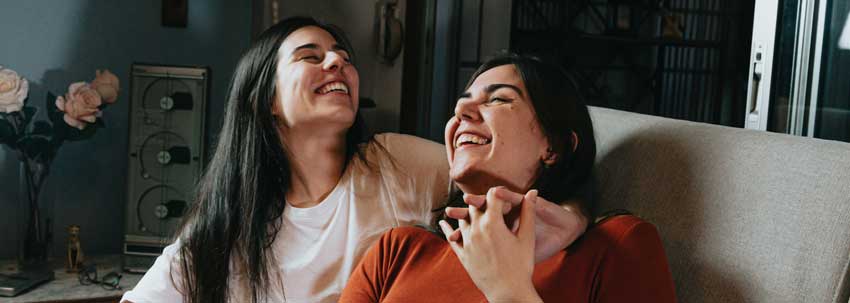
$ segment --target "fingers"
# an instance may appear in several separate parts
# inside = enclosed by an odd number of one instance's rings
[[[448,235],[454,233],[454,229],[444,220],[440,220],[438,223],[440,227],[444,234]]]
[[[447,207],[445,210],[446,217],[447,216],[451,218],[460,220],[461,219],[467,219],[469,213],[467,208],[451,207]]]
[[[449,240],[448,242],[451,248],[458,257],[461,257],[463,250],[462,243],[455,240]],[[442,230],[444,234],[449,235],[459,231],[460,230],[455,230],[444,220],[440,220],[438,223]]]
[[[447,241],[452,242],[458,242],[462,240],[460,228],[456,230],[452,228],[450,224],[444,220],[439,220],[438,224],[446,237]]]
[[[461,236],[461,232],[460,230],[456,230],[447,236],[447,240],[452,241],[460,241],[462,240]]]
[[[457,231],[453,229],[449,223],[444,220],[439,220],[438,224],[445,235],[451,235],[453,234]],[[447,239],[451,242],[457,240],[448,239],[448,236]]]
[[[479,208],[480,207],[473,204],[468,205],[468,219],[471,221],[467,221],[467,223],[472,222],[476,222],[482,216],[483,216],[487,208],[483,206]]]
[[[498,186],[490,189],[494,193],[496,197],[508,203],[505,203],[502,208],[502,214],[508,214],[513,207],[519,206],[524,197],[524,195],[510,190],[503,186]],[[477,207],[482,211],[486,210],[487,199],[485,195],[464,194],[464,202],[469,205],[473,205]]]
[[[464,194],[463,197],[464,202],[469,205],[473,205],[479,208],[484,208],[485,204],[485,195]]]
[[[505,214],[503,210],[506,205],[510,209],[510,203],[504,201],[501,197],[497,197],[496,193],[499,191],[499,187],[494,187],[487,191],[486,198],[487,202],[489,211],[484,212],[483,216],[486,217],[494,223],[500,222],[504,225],[504,214]],[[473,223],[476,223],[476,218],[473,218]],[[502,210],[500,211],[493,211],[495,210]]]
[[[495,196],[505,201],[510,203],[505,204],[504,213],[508,212],[514,207],[519,206],[522,201],[523,201],[524,195],[520,193],[514,192],[504,187],[495,187]]]
[[[531,190],[524,196],[520,218],[520,225],[518,233],[520,240],[521,241],[534,243],[535,239],[534,226],[535,228],[535,205],[537,201],[538,190]]]
[[[469,221],[465,220],[458,220],[458,230],[460,231],[461,235],[460,237],[463,239],[471,239],[470,232],[470,225]],[[460,242],[456,242],[454,243],[458,243]]]

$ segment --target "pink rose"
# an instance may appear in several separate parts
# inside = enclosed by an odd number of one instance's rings
[[[28,94],[28,81],[22,78],[14,71],[0,66],[0,112],[10,113],[13,112],[20,111]]]
[[[79,129],[83,129],[89,123],[95,122],[100,113],[98,108],[102,103],[101,95],[88,84],[84,82],[78,82],[70,85],[68,93],[63,97],[61,96],[56,99],[56,107],[66,114],[62,117],[66,123],[71,126]]]
[[[112,73],[108,70],[104,70],[101,73],[101,70],[97,70],[95,79],[90,83],[91,87],[99,93],[102,98],[103,102],[110,104],[116,102],[119,90],[119,80],[117,76]]]

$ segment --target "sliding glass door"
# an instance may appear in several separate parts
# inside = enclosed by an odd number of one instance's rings
[[[745,127],[753,129],[850,142],[850,30],[847,19],[850,8],[848,1],[836,0],[757,0],[755,10],[747,105],[745,115]]]

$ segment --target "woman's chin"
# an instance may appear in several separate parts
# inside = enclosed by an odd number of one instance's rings
[[[491,187],[503,186],[513,191],[516,191],[522,188],[520,185],[527,183],[520,180],[511,179],[494,172],[484,169],[460,169],[453,167],[450,171],[450,176],[452,180],[464,193],[480,195],[486,194]]]
[[[499,185],[499,180],[492,178],[491,175],[484,171],[473,169],[464,169],[462,170],[452,170],[450,174],[451,178],[458,187],[460,189],[465,193],[469,194],[484,195],[491,187]]]
[[[347,129],[353,125],[356,115],[356,111],[349,108],[341,107],[336,107],[328,110],[321,115],[319,115],[323,118],[317,120],[321,120],[321,124],[331,124],[336,125],[343,126]]]
[[[467,194],[478,195],[482,195],[486,194],[486,193],[489,188],[484,188],[480,186],[477,186],[473,184],[459,183],[456,182],[457,187],[464,193]]]

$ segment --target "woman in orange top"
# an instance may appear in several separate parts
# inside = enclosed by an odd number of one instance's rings
[[[420,228],[397,228],[388,232],[370,250],[352,274],[340,302],[574,302],[675,302],[674,287],[660,238],[654,226],[634,216],[617,216],[606,219],[589,228],[585,235],[567,249],[535,265],[534,254],[534,207],[539,193],[556,200],[578,200],[589,208],[595,148],[592,125],[586,106],[580,100],[575,86],[560,69],[530,57],[504,55],[486,62],[475,73],[457,103],[454,117],[447,123],[445,140],[452,179],[462,192],[469,209],[450,208],[447,212],[469,212],[465,219],[438,222],[448,240]],[[511,203],[521,200],[522,205],[518,214],[507,212]],[[510,196],[511,192],[528,192],[520,197]],[[465,205],[456,201],[451,206]]]

